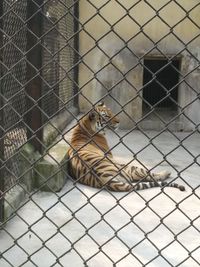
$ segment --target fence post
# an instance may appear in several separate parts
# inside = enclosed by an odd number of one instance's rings
[[[78,107],[78,95],[79,87],[78,89],[79,71],[79,62],[80,58],[79,53],[79,2],[76,2],[74,5],[74,34],[75,32],[74,41],[74,76],[74,81],[75,79],[74,88],[74,94],[77,95],[74,100],[74,104]]]
[[[3,168],[4,150],[4,134],[3,125],[4,127],[3,120],[3,107],[2,88],[2,82],[1,77],[3,76],[2,73],[2,69],[3,51],[3,33],[1,30],[0,35],[0,222],[2,222],[4,218],[4,199],[3,195],[4,189],[4,181]],[[0,29],[3,29],[3,17],[2,19],[3,13],[3,1],[1,1],[0,4]]]
[[[29,141],[34,147],[37,151],[42,152],[43,131],[42,128],[42,115],[40,106],[41,106],[42,84],[41,74],[42,60],[42,47],[41,43],[42,27],[42,8],[43,0],[28,0],[27,3],[27,37],[27,82],[26,91],[27,105],[26,122],[28,126],[27,132],[27,136]]]

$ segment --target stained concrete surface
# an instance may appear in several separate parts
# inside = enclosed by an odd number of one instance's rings
[[[59,193],[39,192],[33,195],[30,200],[17,212],[15,217],[11,219],[0,233],[0,251],[2,255],[0,262],[0,267],[17,266],[29,267],[36,266],[42,267],[57,266],[75,267],[88,266],[94,267],[111,266],[115,263],[120,267],[137,267],[141,266],[158,267],[178,266],[185,267],[196,267],[200,265],[200,220],[199,216],[200,206],[199,170],[200,158],[200,133],[174,133],[164,132],[160,134],[151,131],[143,133],[139,131],[133,131],[129,133],[125,131],[119,131],[115,133],[108,132],[108,138],[114,154],[120,162],[130,162],[136,157],[134,164],[142,164],[157,171],[167,169],[172,172],[171,179],[185,185],[187,191],[183,192],[173,188],[166,188],[162,191],[158,188],[129,193],[113,193],[102,191],[79,184],[74,185],[70,180]],[[70,139],[70,134],[66,128],[66,134],[59,144],[68,146],[66,142]],[[68,128],[72,127],[72,123]]]

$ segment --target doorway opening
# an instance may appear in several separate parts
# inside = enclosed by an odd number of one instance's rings
[[[143,105],[142,103],[143,110],[143,114],[148,113],[152,109],[160,114],[159,115],[164,114],[165,117],[170,117],[177,113],[178,109],[178,87],[177,85],[179,81],[180,67],[180,59],[178,58],[174,59],[169,62],[167,59],[160,57],[156,58],[152,58],[144,59],[143,85]]]

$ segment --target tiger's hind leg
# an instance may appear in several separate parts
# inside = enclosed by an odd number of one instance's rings
[[[171,172],[164,170],[166,171],[158,172],[159,173],[150,172],[150,171],[143,168],[138,167],[131,165],[125,165],[119,164],[121,165],[117,165],[120,167],[120,171],[121,175],[125,177],[131,182],[135,182],[141,180],[145,182],[156,181],[163,181],[170,177],[171,173]]]

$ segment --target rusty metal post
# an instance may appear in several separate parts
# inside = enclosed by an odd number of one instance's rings
[[[4,199],[3,195],[4,189],[4,179],[3,168],[4,150],[4,142],[3,117],[3,107],[2,88],[2,82],[1,77],[3,76],[2,73],[2,69],[3,51],[3,34],[1,30],[0,32],[0,222],[2,222],[4,218]],[[4,28],[3,27],[3,17],[2,19],[3,13],[3,1],[1,1],[0,4],[0,29]]]
[[[76,95],[76,97],[74,99],[74,105],[78,107],[78,95],[79,87],[78,89],[79,71],[79,62],[80,58],[79,53],[79,2],[76,2],[74,5],[74,34],[75,32],[74,41],[74,77],[74,82],[75,80],[74,87],[74,95]]]
[[[42,47],[41,43],[42,27],[42,6],[43,0],[28,0],[27,15],[27,24],[28,28],[27,39],[27,83],[26,89],[27,97],[27,105],[26,122],[28,126],[28,134],[27,132],[28,139],[37,151],[41,152],[42,150],[43,131],[42,128],[42,116],[40,107],[41,103],[40,98],[42,94],[42,81],[41,77],[42,57]]]

